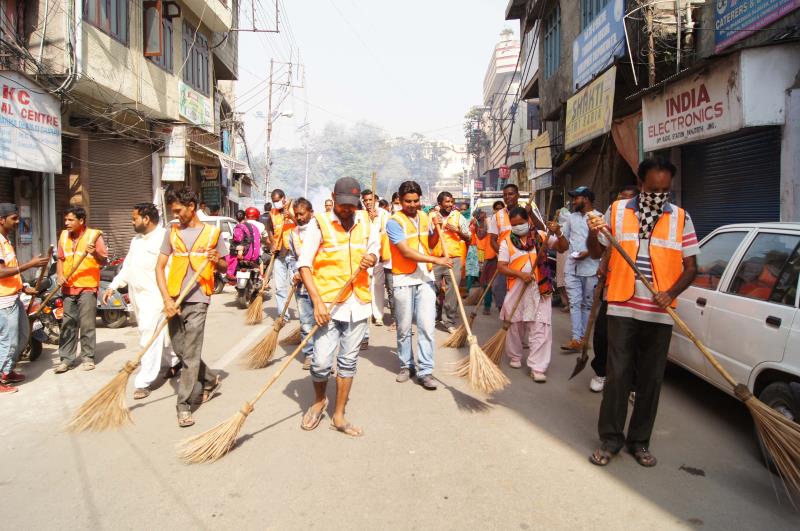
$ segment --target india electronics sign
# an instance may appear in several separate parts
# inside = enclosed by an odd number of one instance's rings
[[[573,89],[577,90],[591,81],[592,77],[613,62],[615,57],[621,57],[625,54],[624,0],[611,0],[596,17],[578,36],[573,42]]]
[[[719,52],[740,40],[748,37],[752,34],[750,30],[754,31],[765,27],[800,7],[800,0],[716,0],[715,19],[715,51]]]

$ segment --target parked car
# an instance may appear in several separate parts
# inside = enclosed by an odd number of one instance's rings
[[[698,257],[698,274],[692,285],[678,299],[677,311],[701,341],[705,343],[726,370],[738,381],[746,385],[756,397],[792,420],[800,421],[800,279],[800,223],[730,224],[719,228],[700,241],[701,253]],[[676,327],[673,332],[669,359],[731,395],[731,388],[685,335]]]

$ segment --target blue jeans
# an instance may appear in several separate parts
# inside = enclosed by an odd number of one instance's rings
[[[20,353],[27,343],[29,334],[29,327],[24,306],[18,297],[14,304],[7,308],[0,309],[0,373],[6,374],[11,372],[14,368]]]
[[[431,374],[434,368],[434,332],[436,312],[436,294],[433,282],[429,282],[413,286],[393,287],[394,305],[397,330],[398,356],[401,363],[401,368],[414,369],[414,362],[412,348],[412,324],[416,322],[418,335],[417,354],[417,366],[416,371],[418,376],[423,376]]]
[[[298,309],[301,333],[301,338],[305,339],[308,334],[315,324],[314,311],[313,305],[307,292],[298,290],[295,296]],[[314,341],[313,337],[304,347],[302,353],[305,358],[313,354]]]
[[[272,286],[275,291],[275,298],[278,314],[282,311],[286,301],[291,280],[291,274],[287,262],[286,256],[275,255],[273,259],[276,261],[273,270],[273,282]]]
[[[593,293],[598,281],[598,276],[580,276],[568,273],[565,276],[566,289],[570,305],[570,313],[572,333],[572,339],[580,341],[585,334],[589,316],[593,300]]]
[[[312,380],[316,382],[324,382],[328,380],[335,359],[337,363],[337,377],[346,378],[353,378],[356,372],[356,368],[360,346],[369,325],[369,319],[353,322],[338,321],[331,319],[326,326],[320,327],[314,335],[314,348],[311,369]]]

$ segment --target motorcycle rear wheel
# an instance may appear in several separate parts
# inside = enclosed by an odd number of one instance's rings
[[[127,324],[128,318],[126,310],[101,310],[100,315],[101,319],[107,328],[115,329],[123,327]]]

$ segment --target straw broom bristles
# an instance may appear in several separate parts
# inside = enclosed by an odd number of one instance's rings
[[[512,324],[511,320],[516,312],[526,293],[532,283],[527,283],[518,296],[507,319],[503,321],[503,327],[494,335],[481,347],[487,355],[495,364],[499,364],[505,349],[506,340],[509,328]]]
[[[288,367],[321,325],[316,324],[306,337],[286,359],[265,385],[261,388],[253,400],[245,403],[242,408],[228,420],[202,433],[185,440],[177,445],[179,457],[189,464],[196,464],[218,460],[225,455],[234,447],[236,440],[247,417],[254,410],[254,406]],[[360,273],[365,270],[359,268],[343,286],[333,300],[338,301]]]
[[[301,326],[298,324],[293,330],[282,339],[279,340],[279,345],[284,346],[289,346],[296,345],[300,343],[302,339]]]
[[[462,348],[466,343],[467,337],[468,335],[466,326],[462,323],[443,344],[443,346],[451,348]],[[486,286],[481,293],[478,302],[483,300],[491,287],[497,275],[497,269]],[[468,322],[471,327],[477,315],[477,308],[469,316]]]
[[[251,369],[259,369],[268,366],[274,355],[277,345],[280,331],[286,323],[285,316],[288,310],[289,304],[294,294],[297,284],[293,284],[281,314],[274,324],[271,331],[248,352],[247,357],[247,367]]]

